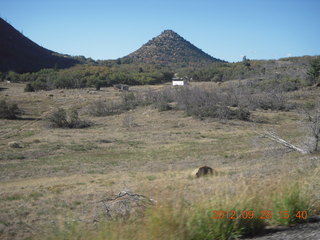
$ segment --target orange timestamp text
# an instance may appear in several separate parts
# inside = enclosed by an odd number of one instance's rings
[[[258,218],[263,219],[268,219],[266,220],[272,219],[274,215],[280,219],[285,219],[294,218],[306,220],[308,217],[308,211],[304,210],[305,211],[298,211],[293,213],[285,210],[283,211],[276,212],[275,214],[270,210],[264,210],[257,212],[256,212],[252,210],[246,211],[246,210],[238,212],[234,210],[229,211],[215,210],[214,209],[212,218],[215,219],[254,219]]]

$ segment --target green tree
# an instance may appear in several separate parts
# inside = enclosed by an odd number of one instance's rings
[[[251,66],[250,61],[246,56],[244,56],[242,61],[245,66],[249,68]]]
[[[320,83],[320,57],[317,57],[319,58],[313,59],[310,63],[310,65],[307,73],[308,75],[307,79],[308,79],[310,85],[311,85],[315,84]]]
[[[2,72],[0,72],[0,81],[4,81],[5,77],[5,74]]]
[[[35,90],[31,83],[27,83],[25,88],[24,91],[27,92],[34,92]]]
[[[99,80],[95,82],[95,87],[97,91],[100,90],[101,86],[102,88],[103,82]]]
[[[12,71],[9,71],[6,76],[6,80],[13,82],[19,82],[20,80],[20,75]]]

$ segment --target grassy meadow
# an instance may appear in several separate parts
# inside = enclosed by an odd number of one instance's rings
[[[302,220],[294,217],[298,211],[308,211],[309,215],[320,214],[320,154],[303,154],[287,151],[259,135],[266,129],[273,129],[283,138],[294,144],[301,145],[306,137],[302,113],[294,110],[286,111],[256,110],[252,112],[250,121],[232,120],[221,121],[213,118],[199,118],[188,116],[180,110],[159,111],[151,106],[141,106],[120,114],[101,117],[95,117],[88,114],[86,108],[96,100],[117,100],[122,93],[112,88],[101,88],[100,92],[89,88],[32,92],[24,92],[25,83],[0,83],[0,98],[16,103],[24,112],[19,120],[0,120],[0,238],[5,240],[14,239],[134,239],[228,239],[262,233],[268,227],[293,224]],[[106,221],[100,201],[124,190],[142,194],[157,201],[155,206],[145,212],[144,218]],[[81,118],[95,123],[90,127],[81,129],[49,128],[45,117],[57,107],[67,109],[76,108]],[[258,216],[252,219],[212,219],[215,211],[253,211],[257,216],[263,211],[272,211],[272,219],[262,219]],[[305,103],[314,101],[320,92],[319,88],[310,87],[286,93],[292,103]],[[197,178],[191,175],[194,169],[204,165],[212,167],[216,172],[213,176]],[[161,89],[167,85],[130,87],[132,92]],[[199,87],[222,87],[230,82],[220,83],[191,83]],[[22,148],[10,148],[8,142],[19,141]],[[287,211],[292,218],[284,219],[279,216],[279,211]]]

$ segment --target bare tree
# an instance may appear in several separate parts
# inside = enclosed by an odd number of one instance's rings
[[[315,106],[312,110],[306,110],[304,111],[306,118],[305,117],[306,122],[306,126],[309,131],[309,133],[311,136],[311,141],[309,144],[311,149],[309,150],[312,152],[316,152],[320,151],[320,145],[319,147],[320,137],[320,107],[318,103],[317,105],[319,106]]]

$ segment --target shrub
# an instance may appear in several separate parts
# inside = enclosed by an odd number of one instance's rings
[[[306,85],[301,79],[295,78],[287,78],[289,77],[281,79],[281,81],[278,86],[276,86],[272,89],[275,89],[279,87],[281,90],[286,92],[295,91],[302,87]]]
[[[121,102],[120,106],[125,110],[127,110],[134,109],[136,106],[141,105],[141,104],[136,97],[134,93],[130,92],[129,93],[125,93],[121,95]]]
[[[229,97],[235,94],[221,92],[215,89],[205,89],[184,87],[182,88],[167,88],[157,91],[149,91],[142,93],[135,93],[131,92],[122,94],[120,101],[112,101],[106,102],[102,101],[98,101],[90,105],[88,109],[89,114],[96,116],[104,116],[118,114],[135,108],[138,106],[142,106],[151,105],[160,111],[165,111],[173,109],[173,107],[185,111],[187,115],[194,116],[201,118],[208,117],[217,118],[221,120],[232,119],[238,119],[247,121],[250,120],[250,109],[242,104],[239,97]]]
[[[78,114],[77,110],[73,109],[69,114],[69,120],[67,117],[67,113],[64,109],[60,108],[59,108],[51,114],[48,118],[50,125],[50,127],[57,128],[85,128],[91,126],[92,124],[91,122],[80,120]]]
[[[307,74],[307,79],[310,85],[316,84],[320,82],[320,57],[316,57],[318,58],[312,60],[310,63],[310,65]]]
[[[155,91],[137,92],[139,93],[127,92],[122,94],[120,101],[103,102],[101,101],[96,102],[89,106],[89,114],[96,116],[104,116],[118,114],[135,108],[141,106],[151,105],[160,111],[166,111],[174,108],[182,110],[188,115],[203,118],[209,117],[221,120],[234,119],[249,121],[251,116],[250,110],[260,109],[269,110],[283,110],[287,111],[296,106],[292,104],[289,104],[286,96],[282,90],[274,90],[262,91],[262,89],[256,87],[255,83],[251,82],[245,84],[230,84],[222,88],[207,88],[205,89],[196,87],[166,88]]]
[[[22,112],[19,108],[17,104],[13,103],[8,103],[4,100],[0,100],[0,118],[3,119],[17,119],[19,115],[23,114],[22,113]]]
[[[237,119],[247,121],[251,120],[250,119],[251,114],[249,110],[245,108],[239,107],[241,108],[238,108],[234,110],[233,111],[234,118]]]
[[[124,220],[126,221],[100,221],[95,230],[86,229],[79,223],[67,225],[62,229],[58,229],[54,231],[53,236],[49,239],[133,239],[157,239],[180,240],[202,240],[221,239],[219,240],[234,239],[244,236],[251,236],[263,232],[266,224],[265,220],[260,218],[248,219],[213,219],[213,214],[212,209],[220,209],[215,204],[205,206],[201,204],[197,206],[193,205],[189,206],[185,203],[173,204],[162,204],[152,208],[148,209],[143,217],[134,221]],[[237,213],[241,213],[245,209],[251,209],[256,212],[260,212],[258,208],[249,208],[241,203],[236,209],[232,207],[230,209],[238,210]]]
[[[227,94],[222,92],[215,89],[209,89],[205,90],[198,88],[187,88],[176,92],[174,95],[178,104],[178,107],[183,110],[189,115],[198,117],[202,118],[207,117],[217,118],[221,120],[232,119],[249,120],[250,116],[249,110],[243,107],[237,107],[239,104],[239,100],[231,97]]]
[[[123,118],[122,125],[124,128],[128,128],[129,129],[135,126],[137,126],[137,124],[135,123],[133,115],[129,114],[126,114]]]
[[[106,116],[120,114],[126,111],[136,108],[137,106],[146,105],[147,100],[141,95],[135,95],[134,93],[130,92],[124,92],[121,96],[120,101],[105,101],[99,100],[89,105],[87,109],[89,114],[95,116]]]
[[[9,71],[6,76],[6,80],[10,81],[11,82],[19,82],[20,80],[20,76],[19,74],[12,71]]]
[[[49,90],[52,88],[50,87],[49,87],[45,79],[42,79],[40,78],[35,81],[31,82],[31,85],[35,91],[45,90]]]
[[[301,191],[299,184],[293,184],[279,193],[275,194],[273,197],[273,213],[276,213],[277,216],[275,216],[272,218],[275,223],[282,225],[289,225],[291,224],[305,222],[307,215],[305,215],[306,211],[310,216],[311,208],[307,195]]]
[[[163,101],[158,101],[160,102],[156,102],[154,105],[156,109],[157,107],[158,111],[165,111],[172,110],[172,108],[167,102]]]
[[[288,110],[294,106],[292,104],[292,106],[287,103],[287,97],[281,92],[276,91],[272,91],[270,92],[264,92],[257,94],[252,95],[250,99],[250,107],[254,108],[259,108],[265,110]]]
[[[93,116],[106,116],[118,114],[122,113],[124,110],[123,104],[121,102],[109,101],[108,102],[99,100],[89,105],[87,109],[88,109],[88,113]]]
[[[78,113],[76,109],[72,109],[70,113],[69,112],[69,116],[68,127],[71,128],[86,128],[91,126],[92,124],[92,123],[88,121],[80,120],[79,117]]]
[[[34,92],[35,90],[31,83],[27,83],[25,88],[24,91],[27,92]]]
[[[278,76],[280,77],[276,79],[272,78],[271,80],[263,80],[261,79],[251,80],[246,83],[245,86],[248,87],[258,93],[259,92],[266,92],[278,90],[276,91],[281,92],[286,92],[295,91],[304,86],[305,86],[305,82],[298,78],[293,78],[286,76]]]
[[[189,223],[190,227],[189,234],[190,234],[189,239],[195,239],[199,240],[206,239],[208,240],[213,239],[237,239],[244,236],[253,236],[262,233],[264,230],[266,225],[266,221],[257,217],[251,219],[247,218],[247,219],[242,218],[232,219],[223,218],[213,219],[214,214],[210,208],[199,208],[194,210]],[[245,208],[237,207],[232,208],[237,214],[237,216],[241,214]],[[256,207],[256,210],[252,210],[253,213],[261,212]],[[251,205],[250,209],[254,209]],[[226,209],[227,212],[231,209]]]
[[[101,89],[100,88],[103,86],[103,82],[102,81],[98,81],[95,83],[95,87],[97,91]]]
[[[49,117],[48,119],[51,125],[49,126],[53,127],[62,128],[68,127],[67,116],[66,111],[64,109],[60,108],[58,110],[53,112]]]
[[[149,92],[149,100],[148,100],[154,107],[160,111],[164,111],[171,110],[172,108],[169,103],[174,102],[175,96],[174,98],[175,91],[169,88],[162,89],[164,90],[153,92]]]

